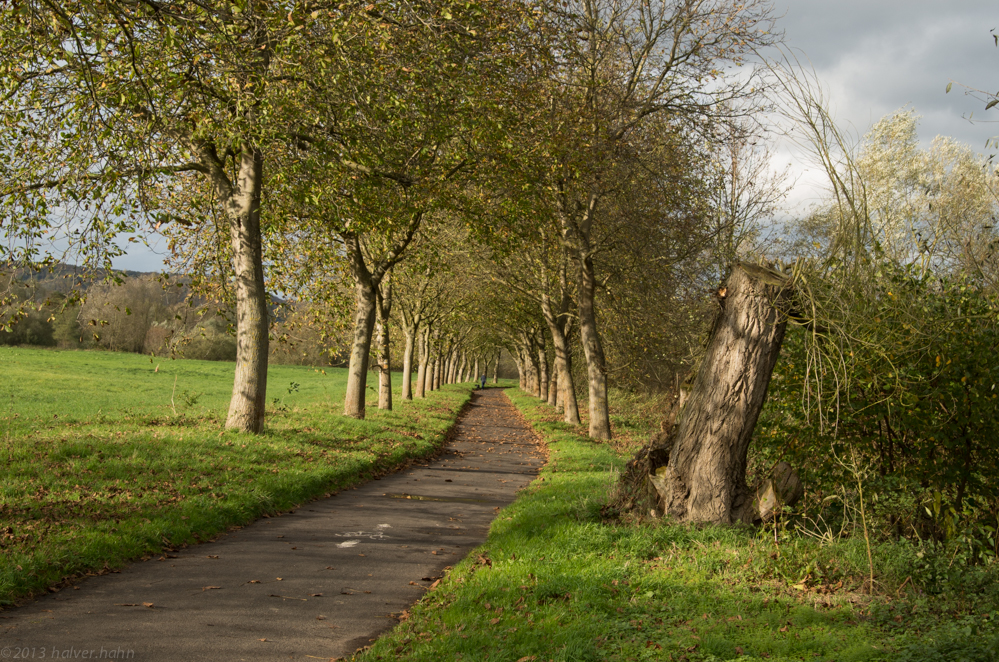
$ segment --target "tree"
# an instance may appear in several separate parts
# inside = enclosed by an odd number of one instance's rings
[[[83,224],[71,226],[69,233],[90,259],[106,258],[115,235],[136,229],[140,216],[162,222],[204,223],[206,209],[178,208],[172,200],[197,187],[221,211],[227,226],[236,310],[237,358],[234,385],[226,427],[253,432],[262,430],[265,405],[268,315],[262,255],[261,202],[264,190],[264,168],[287,143],[302,118],[299,72],[311,69],[311,36],[354,12],[317,4],[310,13],[271,4],[220,4],[182,1],[169,4],[89,1],[67,5],[31,1],[4,6],[0,52],[4,63],[3,142],[10,156],[4,167],[3,200],[23,217],[17,230],[22,237],[39,236],[61,209],[83,213]]]
[[[378,349],[379,392],[378,403],[379,409],[392,410],[392,402],[391,360],[390,341],[390,322],[393,296],[392,291],[391,271],[384,280],[377,295],[376,306]]]
[[[487,237],[478,250],[475,261],[489,271],[490,276],[532,301],[542,316],[553,344],[555,369],[552,380],[557,386],[556,402],[562,403],[564,422],[577,426],[580,422],[573,377],[571,351],[568,340],[571,323],[570,311],[573,303],[570,276],[570,257],[561,239],[561,231],[557,219],[544,208],[545,199],[533,196],[523,196],[523,187],[510,186],[516,196],[526,197],[513,206],[514,214],[530,214],[530,221],[522,217],[512,219],[502,241],[495,236]],[[536,330],[526,331],[510,336],[510,341],[522,349],[533,344],[527,339],[536,336]],[[532,177],[533,171],[518,174],[518,179]],[[519,358],[523,351],[514,352],[515,358]],[[534,363],[520,361],[525,367]],[[531,208],[529,213],[518,208]]]
[[[465,303],[470,289],[474,289],[474,279],[468,277],[468,272],[474,270],[464,246],[468,233],[447,215],[438,215],[431,218],[406,261],[395,267],[395,298],[404,338],[402,398],[413,399],[412,376],[414,358],[419,351],[416,397],[423,398],[426,390],[426,375],[430,360],[432,327],[437,326]]]
[[[938,137],[927,150],[918,148],[915,112],[899,110],[876,123],[857,146],[848,145],[827,115],[816,92],[805,87],[800,76],[791,83],[795,108],[802,110],[811,143],[829,177],[830,194],[799,227],[811,255],[796,265],[796,286],[809,332],[795,334],[788,355],[776,368],[782,387],[773,406],[785,419],[769,429],[777,443],[797,437],[787,450],[817,482],[838,471],[827,459],[845,451],[878,470],[871,491],[907,495],[890,515],[921,535],[946,538],[962,529],[981,532],[978,508],[995,501],[995,490],[981,479],[994,470],[994,414],[992,355],[996,336],[994,262],[989,262],[998,238],[992,220],[997,211],[987,161],[951,139]],[[808,406],[800,415],[787,406],[791,398]]]
[[[360,418],[365,415],[365,383],[378,294],[388,273],[403,259],[426,217],[454,206],[477,162],[478,144],[495,132],[491,120],[498,82],[511,67],[504,44],[521,22],[516,3],[496,2],[387,6],[376,10],[380,21],[358,35],[350,63],[365,75],[352,77],[333,70],[338,86],[318,89],[310,99],[312,126],[299,134],[294,172],[284,181],[294,203],[287,214],[311,244],[326,250],[331,259],[346,258],[355,282],[354,328],[344,414]],[[312,251],[312,259],[323,259],[320,252]]]
[[[780,375],[778,429],[803,418],[808,423],[779,436],[792,448],[801,447],[812,472],[829,466],[825,459],[845,449],[880,467],[883,476],[893,474],[895,490],[903,484],[918,492],[933,485],[936,512],[943,513],[943,502],[957,514],[968,498],[994,500],[994,490],[984,485],[974,467],[990,467],[991,407],[982,386],[995,382],[983,356],[993,344],[995,308],[980,272],[953,258],[961,252],[950,250],[952,218],[978,224],[989,207],[974,203],[989,198],[973,173],[982,171],[945,140],[921,156],[914,138],[912,113],[898,113],[875,126],[858,149],[849,147],[806,77],[793,73],[782,80],[789,117],[796,118],[829,178],[830,195],[802,225],[809,253],[784,273],[738,265],[719,296],[721,307],[688,402],[671,431],[635,457],[626,487],[653,486],[667,513],[688,521],[730,522],[754,520],[753,495],[745,482],[746,452],[789,317],[802,326]],[[789,399],[806,403],[812,419],[797,415]],[[948,532],[956,530],[958,516],[940,515]],[[978,356],[974,368],[966,362],[971,355]]]
[[[123,285],[105,284],[92,287],[79,314],[83,322],[92,326],[96,343],[113,351],[144,352],[147,336],[154,323],[166,317],[162,301],[162,287],[157,281],[148,279],[129,279]]]
[[[723,76],[721,69],[727,62],[738,62],[752,47],[771,42],[769,4],[762,2],[737,3],[724,1],[642,2],[627,0],[607,0],[551,6],[546,13],[560,38],[552,53],[557,62],[551,84],[553,117],[552,150],[553,165],[546,187],[552,192],[563,229],[563,239],[572,254],[576,269],[576,292],[581,339],[587,362],[590,437],[607,440],[611,435],[607,401],[607,367],[598,324],[596,295],[600,280],[594,262],[601,252],[609,251],[613,233],[607,231],[605,203],[640,161],[638,135],[653,115],[667,117],[672,124],[710,131],[710,124],[730,116],[737,101],[752,96],[752,83]]]
[[[719,298],[721,307],[716,316],[710,337],[689,397],[664,444],[648,452],[656,458],[649,464],[650,480],[662,500],[664,512],[680,521],[723,523],[752,522],[758,513],[753,512],[754,495],[745,480],[748,449],[757,420],[764,404],[773,369],[779,355],[787,322],[786,312],[791,294],[791,280],[782,274],[751,265],[736,264],[725,284],[725,294]]]

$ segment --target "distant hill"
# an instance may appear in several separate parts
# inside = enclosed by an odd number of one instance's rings
[[[31,283],[51,292],[58,292],[67,293],[73,290],[80,290],[85,291],[95,284],[102,283],[109,275],[108,270],[100,269],[91,272],[79,266],[59,262],[50,268],[39,271],[25,268],[20,268],[14,271],[14,279],[25,284]],[[114,272],[121,275],[128,279],[147,277],[151,278],[159,276],[161,272],[144,272],[124,270]],[[170,279],[186,284],[190,279],[183,276],[175,276]]]
[[[81,267],[60,262],[50,268],[39,271],[23,268],[14,271],[14,280],[26,284],[32,284],[46,295],[53,292],[67,294],[72,291],[85,292],[92,286],[102,284],[108,276],[109,272],[103,269],[88,271]],[[170,283],[174,286],[166,289],[170,292],[163,302],[168,305],[184,300],[188,294],[188,285],[192,279],[187,275],[169,274]],[[126,279],[158,279],[164,272],[145,272],[125,270],[114,271]],[[283,317],[280,307],[289,301],[270,292],[270,313],[279,319]]]

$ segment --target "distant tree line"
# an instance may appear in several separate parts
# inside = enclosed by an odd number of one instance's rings
[[[70,349],[99,349],[146,354],[152,356],[221,361],[235,361],[236,348],[230,312],[223,307],[193,297],[185,281],[172,282],[154,274],[133,273],[120,283],[95,283],[79,294],[56,278],[29,279],[17,283],[15,292],[20,301],[30,301],[23,318],[6,333],[0,333],[0,345],[24,345]],[[291,304],[281,304],[273,310],[272,328],[278,340],[272,347],[271,360],[277,363],[332,365],[337,363],[338,353],[333,345],[324,342],[318,333]]]

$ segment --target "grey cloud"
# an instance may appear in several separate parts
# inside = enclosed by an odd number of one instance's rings
[[[999,90],[999,78],[996,74],[999,53],[988,30],[999,27],[999,9],[994,1],[968,1],[945,5],[937,0],[890,2],[854,0],[839,1],[797,0],[776,7],[787,46],[801,50],[813,64],[821,80],[829,89],[830,102],[837,111],[837,118],[853,126],[858,133],[864,133],[871,122],[903,106],[911,106],[921,115],[920,136],[927,143],[937,134],[951,135],[982,151],[986,139],[999,133],[999,124],[967,122],[962,116],[974,114],[975,119],[999,119],[998,108],[986,114],[980,101],[965,95],[957,84],[949,95],[944,92],[949,79],[994,91]]]

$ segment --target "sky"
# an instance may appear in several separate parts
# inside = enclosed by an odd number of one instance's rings
[[[960,84],[999,92],[999,52],[989,30],[999,30],[999,2],[994,0],[775,0],[775,11],[785,44],[813,65],[838,124],[860,138],[880,117],[907,106],[920,115],[919,136],[926,146],[936,135],[949,135],[984,153],[986,139],[999,134],[999,106],[986,113],[981,102],[965,94]],[[803,155],[786,146],[777,149],[774,168],[789,166],[794,185],[787,202],[789,209],[802,209],[818,196],[821,178]],[[118,268],[145,271],[161,270],[167,243],[150,236],[151,249],[140,245],[115,262]],[[950,93],[944,93],[949,81],[956,81]],[[994,119],[992,123],[977,120]]]
[[[919,140],[925,147],[938,135],[950,136],[970,145],[975,151],[986,152],[986,140],[999,134],[999,106],[986,112],[982,102],[966,94],[962,85],[999,92],[999,51],[989,30],[999,31],[999,3],[995,0],[776,0],[775,6],[786,45],[813,66],[837,124],[858,139],[880,118],[904,107],[913,108],[919,117]],[[773,164],[777,168],[789,165],[795,185],[788,198],[788,207],[800,209],[816,198],[821,177],[805,156],[786,146],[779,149]],[[949,81],[955,81],[950,93],[945,93]]]

